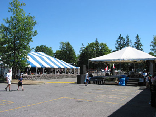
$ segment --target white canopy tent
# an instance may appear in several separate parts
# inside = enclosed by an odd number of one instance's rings
[[[151,74],[153,74],[155,66],[154,67],[155,60],[156,62],[156,57],[155,57],[144,52],[131,47],[126,47],[118,51],[113,52],[109,54],[94,58],[90,59],[89,60],[89,61],[94,62],[101,62],[116,63],[124,63],[122,62],[129,63],[137,63],[142,62],[146,60],[150,60],[150,70]]]
[[[93,62],[95,61],[104,62],[114,62],[112,63],[119,62],[117,63],[124,62],[135,62],[133,61],[138,62],[140,62],[144,60],[156,60],[156,57],[155,57],[151,55],[148,55],[150,54],[144,52],[131,47],[126,47],[118,51],[113,52],[109,54],[94,58],[90,59],[89,60]]]

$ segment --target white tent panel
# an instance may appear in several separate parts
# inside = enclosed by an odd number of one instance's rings
[[[95,62],[94,61],[112,62],[132,62],[136,61],[137,62],[141,62],[143,60],[156,60],[156,57],[155,57],[151,55],[148,55],[150,54],[144,52],[131,47],[126,47],[118,51],[114,52],[113,52],[109,54],[94,58],[88,60]]]
[[[27,56],[29,61],[31,61],[36,67],[40,67],[40,65],[29,56]],[[31,65],[28,66],[31,67]]]
[[[38,55],[37,57],[33,51],[32,53],[29,54],[33,56],[37,59],[37,60],[41,62],[44,67],[50,68],[50,66],[48,65],[43,61],[41,59]]]
[[[45,56],[49,58],[58,65],[62,68],[64,68],[64,66],[63,66],[58,62],[55,60],[56,59],[47,55],[45,55],[45,54],[40,52],[40,55],[41,53],[44,57]]]

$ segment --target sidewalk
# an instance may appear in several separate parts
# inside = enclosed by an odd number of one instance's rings
[[[34,80],[23,80],[23,85],[36,85],[40,84],[53,83],[76,83],[77,82],[77,78],[63,78],[61,79],[52,79],[46,80],[48,79]],[[17,84],[18,82],[18,80],[14,79],[12,80],[12,84]]]

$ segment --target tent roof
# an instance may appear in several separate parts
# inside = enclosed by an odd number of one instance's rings
[[[143,60],[156,60],[156,57],[155,57],[151,55],[148,55],[150,54],[144,52],[131,47],[126,47],[118,51],[114,52],[113,52],[109,54],[94,58],[88,60],[93,61],[97,61],[112,62],[135,62],[133,61],[137,62],[141,62]]]
[[[44,68],[42,67],[51,68],[79,68],[77,67],[76,67],[70,64],[58,59],[45,54],[46,53],[40,52],[29,52],[27,58],[28,56],[27,62],[30,64],[29,67],[37,67],[42,68],[40,67]]]

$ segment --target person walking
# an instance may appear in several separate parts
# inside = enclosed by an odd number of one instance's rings
[[[89,82],[89,75],[88,70],[86,74],[86,79],[85,86],[87,86]]]
[[[9,91],[11,91],[11,84],[12,76],[11,69],[9,69],[9,73],[7,73],[6,78],[8,84],[6,88],[5,87],[6,92],[8,87],[9,87]]]
[[[146,89],[150,88],[149,87],[149,78],[150,77],[146,76]]]
[[[146,69],[143,73],[144,80],[143,83],[144,84],[147,86],[148,85],[147,80],[148,80],[147,77],[147,72]],[[146,88],[147,88],[147,87],[146,86]]]
[[[20,77],[18,80],[18,89],[16,90],[19,90],[19,86],[21,86],[22,87],[22,91],[24,91],[23,87],[22,83],[23,79],[21,74]]]

